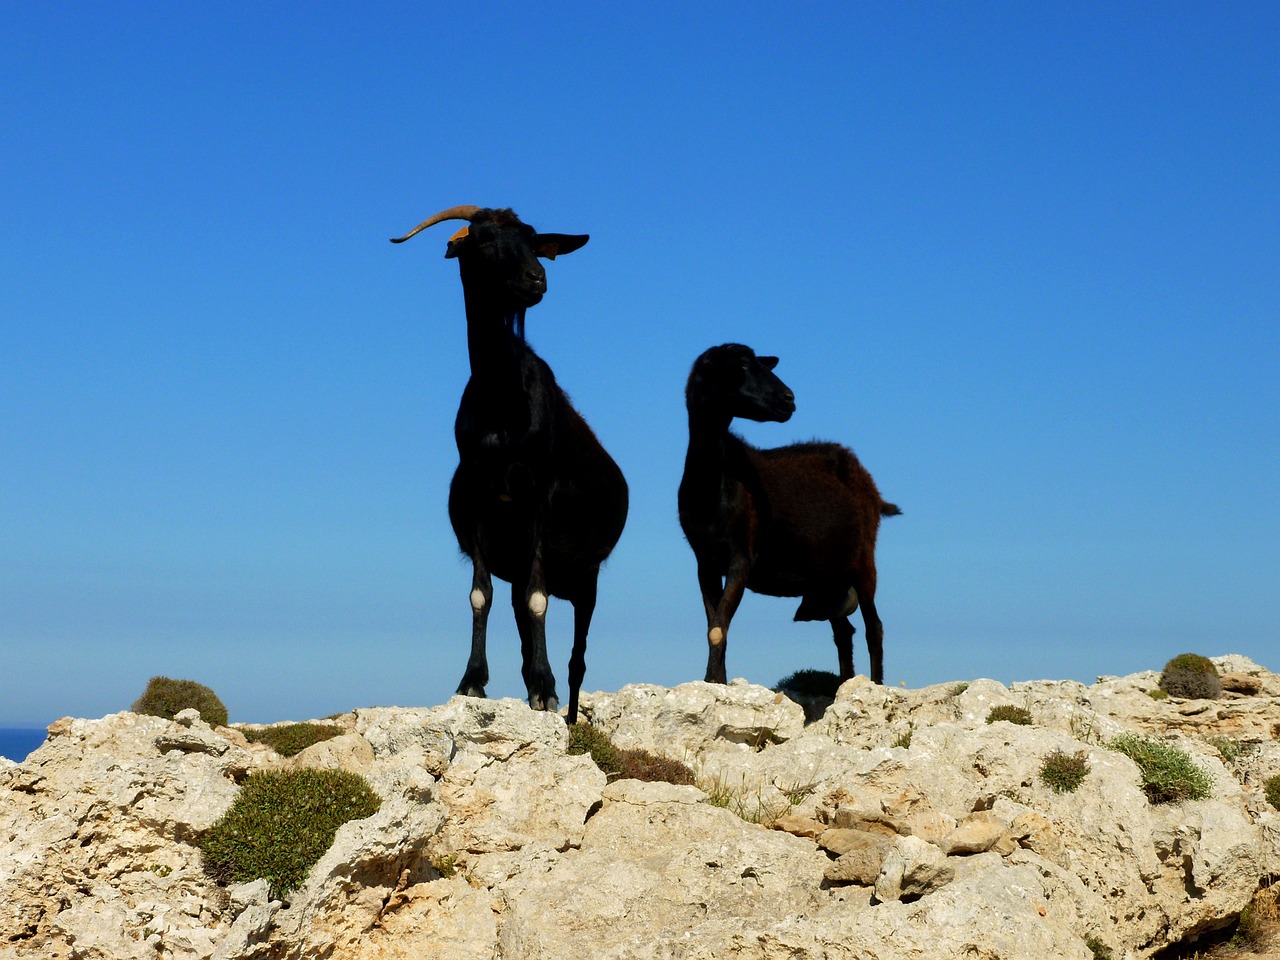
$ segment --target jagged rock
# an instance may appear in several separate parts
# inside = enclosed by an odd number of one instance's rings
[[[1225,691],[1244,694],[1252,696],[1261,692],[1263,684],[1262,678],[1241,673],[1227,673],[1220,676],[1221,687]]]
[[[820,845],[839,856],[824,872],[824,878],[830,883],[854,883],[874,887],[880,874],[886,858],[894,843],[894,839],[883,833],[875,833],[858,830],[838,830],[827,832],[840,834],[833,844],[826,834]]]
[[[899,837],[892,841],[875,882],[876,897],[882,901],[894,901],[910,896],[918,897],[934,892],[952,881],[955,876],[955,867],[938,847],[917,837]]]
[[[1018,846],[1011,834],[1011,824],[998,815],[989,811],[981,811],[968,816],[937,844],[945,855],[964,855],[984,852],[999,847],[997,851],[1006,855]]]
[[[583,696],[583,714],[625,746],[646,748],[690,763],[700,787],[607,780],[587,756],[567,756],[564,718],[531,711],[521,702],[457,697],[433,709],[360,709],[342,720],[346,733],[286,761],[227,727],[212,729],[191,715],[171,721],[122,713],[95,720],[61,719],[26,763],[0,765],[0,958],[246,960],[409,958],[729,958],[873,956],[886,960],[979,956],[995,960],[1090,959],[1086,936],[1133,960],[1233,921],[1263,877],[1280,873],[1280,815],[1262,796],[1262,782],[1280,771],[1280,679],[1243,657],[1216,658],[1220,671],[1257,681],[1258,693],[1233,695],[1187,715],[1182,702],[1152,700],[1155,672],[1074,682],[944,684],[912,691],[848,680],[822,718],[805,728],[800,707],[771,691],[745,684],[631,688]],[[201,871],[197,840],[228,807],[248,772],[284,765],[332,767],[362,772],[384,799],[376,815],[346,824],[300,888],[272,903],[264,881],[220,889]],[[1214,795],[1191,804],[1151,806],[1134,762],[1102,745],[1122,730],[1169,738],[1213,776]],[[1090,771],[1074,792],[1056,793],[1040,780],[1041,764],[1053,752],[1084,753]],[[1032,725],[986,724],[991,706],[1029,709]]]
[[[727,685],[693,682],[670,688],[641,684],[629,685],[614,694],[582,694],[579,717],[609,734],[621,748],[646,748],[681,761],[715,747],[750,751],[794,738],[804,731],[804,710],[786,695],[738,680]]]
[[[362,736],[354,733],[348,733],[313,744],[284,761],[282,766],[287,769],[313,768],[318,769],[335,769],[361,774],[369,772],[375,762],[376,754],[370,742]]]
[[[773,828],[797,836],[815,839],[828,829],[826,825],[811,817],[792,815],[788,814],[776,818],[772,824]]]

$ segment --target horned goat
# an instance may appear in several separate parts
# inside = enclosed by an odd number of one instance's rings
[[[569,668],[568,723],[576,722],[588,631],[596,603],[598,572],[623,531],[628,509],[628,489],[622,472],[558,385],[550,366],[531,349],[524,338],[524,311],[540,301],[547,290],[545,271],[538,257],[550,259],[580,249],[589,237],[537,232],[510,211],[459,205],[435,215],[393,242],[403,242],[425,228],[450,219],[468,221],[448,242],[446,257],[458,260],[464,295],[470,372],[454,424],[460,461],[449,490],[448,513],[461,550],[472,560],[472,642],[469,660],[457,693],[482,697],[489,678],[486,650],[487,621],[492,602],[492,575],[511,583],[514,615],[522,646],[522,672],[531,708],[557,712],[559,703],[546,649],[545,622],[548,594],[569,601],[574,609],[574,636]]]

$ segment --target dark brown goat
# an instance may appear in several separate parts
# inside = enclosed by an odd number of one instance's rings
[[[802,597],[795,621],[828,620],[832,626],[842,680],[854,676],[850,615],[860,604],[867,637],[872,680],[883,683],[883,627],[875,607],[876,573],[874,551],[881,516],[898,515],[900,508],[883,500],[872,478],[850,449],[835,443],[812,442],[759,450],[728,430],[733,417],[785,423],[795,410],[794,394],[773,372],[777,357],[758,357],[748,346],[726,344],[706,350],[694,363],[686,389],[690,439],[678,498],[680,523],[696,557],[699,584],[707,615],[709,651],[706,681],[726,683],[725,657],[729,625],[746,589],[769,596]]]
[[[492,602],[491,574],[511,583],[513,609],[522,647],[522,670],[531,708],[555,712],[559,705],[546,648],[545,621],[548,594],[568,600],[574,606],[574,637],[569,669],[569,723],[576,722],[588,631],[596,602],[599,568],[620,537],[628,511],[628,488],[620,470],[557,384],[551,369],[524,341],[524,311],[539,302],[546,290],[545,270],[537,258],[570,253],[584,245],[589,237],[538,233],[510,211],[466,206],[442,211],[394,242],[402,242],[428,226],[454,218],[469,222],[449,240],[446,257],[458,259],[464,293],[471,374],[455,420],[455,436],[460,458],[449,492],[449,515],[459,545],[473,563],[471,654],[457,693],[482,697],[489,678],[486,654],[487,619]]]

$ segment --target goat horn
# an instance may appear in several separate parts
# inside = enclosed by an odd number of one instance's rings
[[[460,219],[468,220],[482,208],[475,205],[460,205],[448,209],[434,215],[421,223],[403,236],[390,239],[394,243],[402,243],[428,227],[447,220]]]

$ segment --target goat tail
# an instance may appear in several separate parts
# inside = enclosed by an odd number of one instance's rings
[[[881,516],[894,516],[902,514],[902,510],[895,504],[881,500],[880,509]]]

